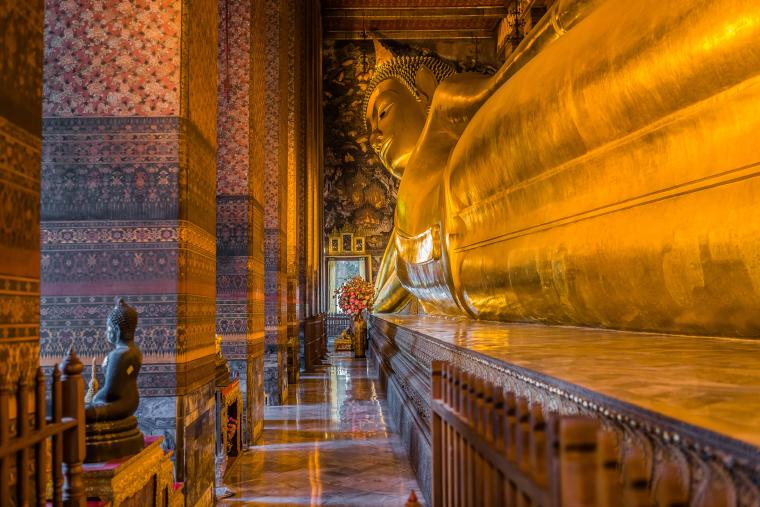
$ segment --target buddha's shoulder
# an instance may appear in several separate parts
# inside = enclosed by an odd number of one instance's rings
[[[453,74],[442,81],[438,86],[435,94],[444,97],[455,95],[461,96],[463,92],[467,95],[479,92],[479,85],[485,84],[489,81],[490,77],[485,75],[473,72],[462,72]]]
[[[126,346],[122,347],[118,347],[111,351],[108,356],[109,358],[116,359],[116,358],[123,359],[139,358],[141,355],[140,351],[134,346]]]

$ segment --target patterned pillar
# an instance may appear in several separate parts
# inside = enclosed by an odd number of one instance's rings
[[[288,45],[288,156],[287,211],[288,215],[287,236],[287,283],[288,305],[287,314],[289,350],[293,352],[292,361],[288,361],[289,379],[297,381],[300,369],[299,350],[299,341],[303,332],[304,314],[304,287],[305,239],[304,230],[306,205],[304,133],[303,51],[305,47],[304,26],[304,9],[296,7],[295,1],[288,5],[289,25],[295,29],[289,30]]]
[[[263,426],[264,285],[262,180],[259,167],[254,162],[256,150],[251,146],[262,139],[254,121],[260,107],[256,100],[252,58],[256,58],[252,45],[256,28],[252,2],[248,0],[219,0],[219,60],[217,184],[217,333],[223,337],[222,349],[233,370],[239,373],[244,394],[245,414],[245,441],[253,444],[260,436]]]
[[[322,35],[321,16],[318,2],[310,2],[304,12],[306,38],[305,43],[304,88],[305,102],[305,139],[306,217],[305,288],[306,296],[305,301],[307,317],[316,315],[324,310],[322,287],[323,245],[322,246],[323,230],[323,156],[322,83]]]
[[[187,505],[209,505],[213,502],[214,452],[214,405],[213,390],[216,281],[215,211],[217,64],[217,0],[48,0],[46,12],[45,82],[43,107],[41,343],[41,361],[50,366],[73,344],[84,361],[94,357],[99,363],[110,349],[104,335],[104,319],[116,295],[123,296],[140,311],[137,341],[145,358],[139,381],[142,401],[136,415],[144,432],[164,435],[167,446],[175,448],[177,481],[184,481]]]
[[[41,117],[43,18],[44,3],[40,0],[19,1],[11,0],[0,0],[0,32],[2,39],[0,46],[0,260],[0,369],[0,381],[16,381],[22,373],[31,373],[38,363],[39,331],[39,183],[41,148]]]
[[[288,6],[291,0],[259,0],[256,5],[263,7],[263,14],[267,20],[263,33],[265,48],[264,103],[264,207],[265,315],[265,369],[264,388],[269,404],[280,404],[287,401],[287,198],[288,154],[288,61],[289,13]]]

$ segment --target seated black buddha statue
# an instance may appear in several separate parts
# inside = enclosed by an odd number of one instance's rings
[[[107,340],[116,347],[104,359],[103,366],[105,381],[103,387],[85,407],[86,424],[86,462],[100,462],[132,455],[141,451],[144,446],[144,438],[133,415],[139,404],[139,393],[137,385],[137,376],[141,368],[142,354],[133,341],[138,318],[137,311],[120,298],[107,316]]]

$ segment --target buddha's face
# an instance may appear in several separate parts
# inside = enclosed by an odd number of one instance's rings
[[[426,117],[425,105],[421,102],[396,78],[388,78],[380,83],[373,92],[369,100],[366,114],[370,129],[370,143],[384,165],[395,177],[400,178],[424,128]]]
[[[109,342],[114,345],[117,343],[118,339],[118,331],[116,330],[111,322],[107,322],[107,324],[106,337]]]

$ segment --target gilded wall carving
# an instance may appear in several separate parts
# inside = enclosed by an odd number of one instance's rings
[[[375,63],[372,41],[342,42],[326,41],[323,54],[324,134],[324,233],[328,235],[333,228],[360,227],[365,231],[367,253],[373,255],[373,271],[376,271],[393,227],[393,219],[398,183],[383,167],[370,147],[361,109],[363,91],[371,78]]]

